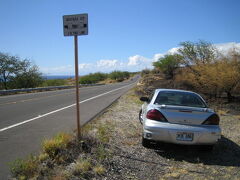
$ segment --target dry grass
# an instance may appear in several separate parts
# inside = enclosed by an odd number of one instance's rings
[[[50,156],[46,153],[41,153],[38,157],[40,162],[42,162],[48,159],[49,157]]]
[[[104,165],[99,164],[97,165],[93,168],[93,172],[98,175],[103,175],[106,171],[106,169],[102,166]]]
[[[54,180],[67,180],[66,177],[61,176],[57,175],[59,176],[55,176],[50,179]]]
[[[74,167],[73,172],[74,175],[78,175],[87,173],[88,170],[89,172],[91,165],[91,163],[89,159],[81,159],[77,160],[77,161]]]
[[[240,115],[235,115],[235,118],[239,120],[240,120]]]
[[[218,109],[217,112],[220,116],[224,116],[228,114],[228,113],[231,111],[227,110]]]
[[[42,144],[42,149],[44,153],[46,153],[49,157],[53,158],[57,155],[59,150],[62,149],[67,148],[68,144],[72,141],[73,137],[72,135],[64,133],[61,133],[57,135],[54,138],[50,139],[44,140]]]
[[[24,180],[30,178],[28,177],[33,177],[38,171],[38,166],[39,162],[37,157],[35,156],[30,155],[27,159],[18,159],[11,163],[10,166],[10,170],[13,175],[19,179],[20,179]]]

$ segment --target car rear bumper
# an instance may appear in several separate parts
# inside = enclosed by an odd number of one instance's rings
[[[166,123],[150,120],[146,120],[144,123],[143,130],[143,134],[144,138],[151,140],[158,141],[167,142],[176,144],[197,145],[206,145],[215,144],[221,137],[221,130],[219,126],[213,125],[188,125],[176,124]],[[192,135],[192,138],[188,139],[179,139],[179,135],[177,134],[188,134]]]

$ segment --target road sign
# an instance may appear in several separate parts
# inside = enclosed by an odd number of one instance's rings
[[[64,36],[75,36],[84,35],[88,35],[88,14],[77,14],[75,15],[64,15],[63,18],[63,22]]]
[[[88,14],[78,14],[74,15],[64,15],[63,18],[63,22],[64,36],[74,36],[74,40],[75,64],[75,75],[76,95],[76,106],[77,124],[77,136],[79,139],[81,135],[80,122],[80,113],[79,94],[79,82],[78,63],[78,36],[81,35],[88,35]]]

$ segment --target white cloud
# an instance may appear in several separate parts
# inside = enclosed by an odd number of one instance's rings
[[[98,61],[97,61],[96,65],[98,66],[96,67],[100,67],[107,68],[116,67],[118,63],[118,60],[100,60]]]
[[[129,60],[127,64],[129,66],[146,65],[144,64],[146,64],[150,61],[152,60],[145,57],[138,55],[133,55],[135,56],[131,56],[130,55]]]
[[[177,47],[174,47],[176,48],[170,48],[172,49],[168,50],[166,54],[168,54],[172,55],[178,53],[178,50],[181,48]]]
[[[79,64],[79,68],[80,70],[82,69],[86,70],[84,69],[88,69],[91,68],[92,64],[86,63],[81,63],[83,64]]]
[[[134,55],[129,57],[127,62],[125,61],[121,61],[116,59],[108,60],[110,59],[105,59],[97,61],[94,63],[85,63],[79,64],[79,74],[83,75],[85,74],[97,72],[110,72],[115,70],[130,71],[140,71],[144,69],[149,68],[149,69],[153,68],[152,63],[156,61],[160,58],[164,57],[164,55],[177,53],[180,47],[175,47],[170,49],[164,53],[160,53],[154,54],[152,58],[148,58],[140,55]],[[43,68],[45,67],[40,68],[41,72],[42,72],[47,75],[51,74],[52,75],[73,75],[74,73],[74,66],[70,65],[65,65],[67,66],[47,67]],[[214,45],[218,51],[225,55],[230,51],[234,49],[238,52],[240,53],[240,43],[233,42],[229,42],[229,43],[216,44]]]
[[[153,57],[153,62],[155,62],[159,60],[160,58],[164,57],[164,54],[158,53],[159,54],[155,54]]]
[[[225,55],[230,52],[230,51],[235,50],[240,53],[240,43],[232,42],[228,42],[230,43],[226,43],[214,44],[213,45],[218,51],[224,55]],[[169,49],[167,52],[162,54],[164,56],[166,54],[170,54],[170,55],[178,53],[178,50],[182,47],[176,47]],[[155,57],[154,55],[154,59],[155,61]]]
[[[233,50],[234,50],[239,53],[240,53],[240,43],[232,42],[228,42],[230,43],[224,43],[216,44],[214,45],[218,51],[224,55],[226,55]]]

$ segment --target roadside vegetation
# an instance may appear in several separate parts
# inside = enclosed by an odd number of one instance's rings
[[[0,90],[30,88],[43,87],[56,86],[73,85],[75,84],[74,79],[47,79],[43,78],[42,74],[39,70],[38,66],[33,64],[30,60],[26,59],[22,59],[17,56],[13,56],[6,53],[0,53]],[[88,74],[90,75],[81,76],[79,82],[81,84],[97,84],[95,83],[105,84],[119,82],[123,81],[127,79],[136,73],[132,73],[125,71],[114,71],[110,73],[102,73],[100,72]]]
[[[205,95],[211,98],[219,98],[226,97],[229,102],[236,100],[240,93],[240,54],[233,48],[229,53],[224,55],[217,51],[212,44],[204,41],[195,42],[184,42],[180,43],[181,46],[177,53],[172,55],[165,55],[165,57],[161,58],[156,62],[153,63],[155,70],[150,73],[156,76],[162,77],[161,73],[164,75],[164,79],[169,83],[170,88],[176,88],[183,89],[192,90]]]
[[[0,51],[0,89],[8,89],[29,88],[33,88],[38,86],[43,83],[43,80],[42,75],[39,71],[37,66],[33,64],[30,60],[26,59],[20,59],[20,57],[16,56],[8,55],[10,54],[2,53]]]
[[[0,53],[0,90],[5,89],[15,89],[30,88],[41,87],[56,86],[67,85],[71,84],[70,80],[62,79],[53,79],[49,80],[43,78],[42,74],[39,70],[38,66],[33,64],[30,60],[26,59],[21,59],[21,58],[17,56],[13,56],[5,53]]]
[[[98,72],[96,73],[92,73],[88,75],[82,76],[80,78],[80,84],[89,84],[102,83],[106,83],[119,82],[123,81],[127,79],[134,74],[126,71],[114,71],[110,73],[102,73]]]
[[[111,156],[106,144],[109,138],[107,134],[109,130],[108,127],[103,126],[99,125],[92,125],[87,127],[88,131],[92,131],[92,127],[93,128],[99,127],[99,132],[96,133],[96,137],[94,137],[84,130],[84,135],[81,140],[77,140],[77,139],[73,134],[65,133],[61,133],[57,135],[51,139],[47,139],[43,141],[42,145],[42,149],[40,154],[36,156],[31,155],[25,159],[18,159],[11,163],[10,164],[10,168],[13,178],[22,179],[22,180],[29,179],[69,179],[73,178],[84,179],[91,179],[94,177],[101,177],[106,171],[104,164],[107,164],[108,160]]]
[[[90,73],[89,75],[81,76],[79,81],[81,85],[82,84],[94,84],[104,80],[108,78],[108,74],[104,73],[97,72],[99,73]]]
[[[44,79],[42,84],[38,85],[41,87],[57,86],[61,86],[74,85],[74,80],[70,78],[68,79]]]

